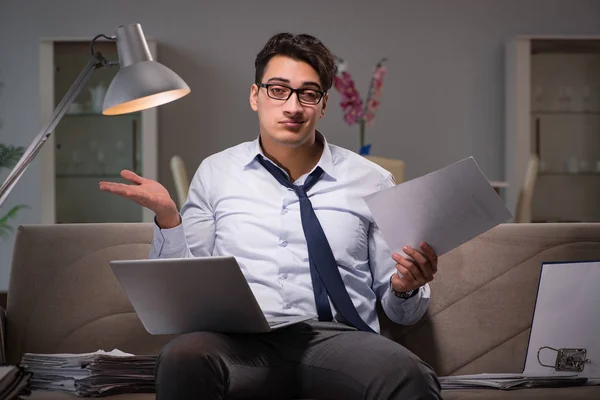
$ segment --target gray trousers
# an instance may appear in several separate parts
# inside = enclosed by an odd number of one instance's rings
[[[435,374],[429,366],[402,346],[380,335],[358,331],[345,325],[332,322],[313,321],[298,324],[265,334],[240,335],[199,332],[179,336],[167,345],[160,354],[156,369],[156,382],[157,400],[278,399],[293,399],[298,398],[348,400],[386,400],[441,399],[439,383]]]

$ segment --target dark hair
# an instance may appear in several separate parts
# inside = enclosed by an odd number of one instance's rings
[[[319,39],[307,34],[300,34],[296,35],[289,33],[279,33],[270,38],[264,47],[258,54],[255,60],[255,83],[260,83],[263,77],[265,68],[271,58],[277,55],[287,56],[296,60],[305,62],[314,68],[318,74],[324,91],[328,91],[332,85],[334,77],[337,71],[337,66],[333,55],[324,45]]]

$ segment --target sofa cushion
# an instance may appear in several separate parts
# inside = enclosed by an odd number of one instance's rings
[[[163,335],[153,336],[146,332],[109,266],[109,260],[147,258],[152,238],[152,224],[66,224],[62,225],[21,226],[17,233],[7,304],[7,361],[13,364],[19,363],[22,353],[92,352],[101,349],[109,351],[115,348],[137,354],[156,354],[172,337]]]

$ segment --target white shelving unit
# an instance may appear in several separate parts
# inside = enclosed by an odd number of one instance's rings
[[[506,205],[514,211],[523,182],[530,154],[537,154],[540,158],[540,168],[532,205],[533,221],[563,222],[568,221],[600,221],[600,209],[597,205],[600,200],[600,37],[572,37],[520,36],[509,42],[506,51],[506,108],[505,178],[509,185],[506,192]]]
[[[86,110],[80,100],[89,98],[88,90],[100,82],[107,83],[106,69],[100,69],[95,72],[77,100],[82,109],[65,116],[40,152],[41,184],[41,223],[50,224],[61,222],[151,222],[154,218],[152,212],[117,196],[101,192],[98,188],[98,181],[103,180],[121,181],[118,172],[121,168],[135,169],[145,177],[158,180],[158,156],[157,152],[158,126],[156,107],[133,114],[118,116],[103,116],[95,110]],[[58,99],[85,65],[91,38],[67,38],[45,38],[40,41],[40,95],[41,125],[50,119]],[[108,41],[97,41],[99,49],[110,60],[116,60],[116,44]],[[148,38],[148,45],[153,58],[157,61],[157,42]],[[57,136],[61,136],[64,153],[57,153]]]

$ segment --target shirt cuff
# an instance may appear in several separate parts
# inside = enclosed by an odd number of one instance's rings
[[[186,247],[186,242],[183,224],[180,224],[174,228],[162,229],[157,225],[156,218],[154,220],[153,238],[151,256],[153,258],[158,258],[174,254],[181,253]]]
[[[388,286],[383,296],[381,301],[383,309],[388,317],[397,324],[406,325],[411,325],[417,322],[425,313],[429,302],[430,290],[427,284],[418,289],[418,292],[415,296],[408,299],[404,299],[396,297]]]

